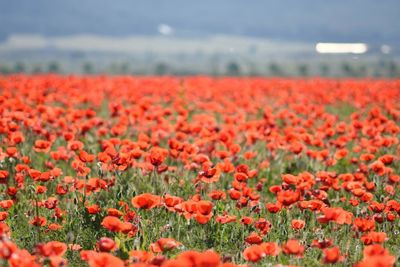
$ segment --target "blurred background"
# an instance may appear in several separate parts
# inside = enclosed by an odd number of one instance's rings
[[[397,77],[400,73],[400,0],[339,0],[331,1],[309,0],[208,0],[197,1],[179,0],[148,0],[144,1],[128,0],[109,1],[105,0],[0,0],[0,73],[26,73],[62,73],[168,75],[193,75],[197,74],[247,76],[308,76]]]

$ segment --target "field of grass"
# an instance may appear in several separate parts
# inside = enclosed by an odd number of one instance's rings
[[[105,266],[220,267],[243,266],[312,266],[327,265],[367,267],[376,266],[394,266],[400,256],[400,160],[400,80],[342,79],[293,79],[178,77],[14,75],[0,77],[0,266]]]

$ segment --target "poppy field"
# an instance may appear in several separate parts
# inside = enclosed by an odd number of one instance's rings
[[[222,267],[245,266],[334,266],[378,267],[395,266],[400,256],[400,80],[346,79],[329,79],[170,77],[12,75],[0,77],[0,266],[41,266]]]

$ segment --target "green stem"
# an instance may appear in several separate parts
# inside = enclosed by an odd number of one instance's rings
[[[40,215],[39,213],[38,198],[37,194],[34,194],[35,198],[35,216],[36,220],[39,220],[39,215]],[[41,243],[42,239],[41,238],[41,234],[40,225],[36,225],[38,240],[39,241],[36,243]]]

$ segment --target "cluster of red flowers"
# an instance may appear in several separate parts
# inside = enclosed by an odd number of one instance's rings
[[[396,243],[400,218],[400,202],[398,196],[400,185],[400,125],[400,80],[354,80],[231,78],[188,77],[183,79],[168,77],[93,77],[29,76],[17,75],[0,78],[0,259],[12,266],[63,266],[72,260],[86,261],[89,266],[182,266],[227,267],[245,263],[280,262],[329,264],[340,263],[359,267],[374,266],[393,266],[400,254]],[[95,231],[97,240],[83,240],[80,231],[85,227]],[[25,243],[23,229],[29,229],[35,244]],[[217,236],[217,240],[204,241],[209,235]],[[199,251],[198,243],[205,243],[203,251]],[[179,238],[184,231],[190,238]]]

